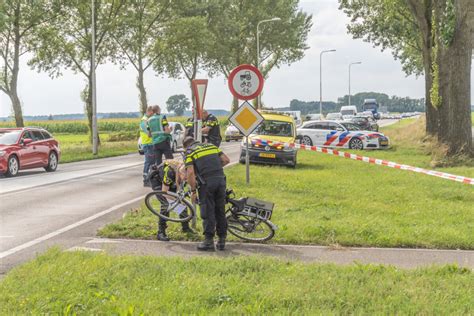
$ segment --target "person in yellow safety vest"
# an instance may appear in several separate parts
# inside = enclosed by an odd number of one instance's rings
[[[148,128],[151,133],[152,137],[152,142],[154,150],[155,158],[154,164],[159,165],[162,163],[162,156],[164,155],[166,159],[172,159],[173,157],[171,147],[171,133],[170,135],[171,130],[167,120],[166,116],[161,114],[161,108],[157,105],[153,105],[153,114],[148,120]]]
[[[142,148],[144,152],[144,156],[145,158],[144,163],[143,176],[143,180],[144,186],[150,186],[149,182],[147,178],[149,170],[151,165],[154,164],[156,159],[155,156],[151,134],[148,129],[148,120],[153,114],[153,106],[148,106],[144,115],[141,120],[140,125],[140,135]]]

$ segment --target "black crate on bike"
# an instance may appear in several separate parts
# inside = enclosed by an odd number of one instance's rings
[[[250,214],[248,215],[256,215],[268,220],[271,218],[274,206],[274,203],[260,200],[253,198],[247,198],[245,204],[245,206],[244,211],[248,213]]]

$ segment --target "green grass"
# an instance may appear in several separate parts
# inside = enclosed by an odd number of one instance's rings
[[[474,249],[474,211],[474,192],[472,186],[416,173],[394,169],[312,152],[298,152],[298,165],[295,170],[282,167],[251,165],[251,186],[245,185],[245,167],[239,164],[226,170],[228,186],[233,188],[238,196],[249,196],[274,202],[275,208],[272,221],[280,228],[271,242],[278,243],[356,246],[444,248],[453,249]],[[99,235],[107,237],[120,237],[153,239],[156,234],[156,219],[143,205],[140,210],[130,213],[120,221],[109,225],[99,231]],[[416,166],[429,167],[430,156],[407,143],[406,148],[395,146],[394,150],[366,152],[362,154],[408,163],[412,162]],[[474,176],[474,167],[438,168],[468,176]],[[188,239],[179,232],[179,225],[171,224],[170,234],[173,239]]]
[[[92,146],[89,142],[89,136],[86,134],[55,134],[54,137],[59,141],[61,152],[61,158],[60,162],[63,163],[86,160],[124,155],[137,152],[137,140],[135,139],[126,141],[112,142],[109,139],[111,134],[107,133],[100,134],[101,144],[99,148],[99,153],[96,157],[92,153]]]
[[[474,307],[474,297],[469,289],[474,288],[474,274],[471,270],[450,266],[408,270],[401,270],[390,267],[354,264],[349,266],[338,266],[326,264],[307,264],[253,257],[184,259],[180,258],[114,256],[92,253],[63,253],[53,250],[10,272],[0,283],[0,314],[7,315],[27,314],[102,315],[132,315],[179,314],[183,315],[266,314],[420,314],[429,315],[470,314]]]

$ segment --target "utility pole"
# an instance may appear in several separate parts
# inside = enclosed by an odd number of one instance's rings
[[[330,49],[332,50],[326,50],[321,52],[320,55],[320,114],[322,117],[322,55],[325,53],[331,52],[335,52],[336,50],[334,49]]]
[[[351,67],[352,65],[361,64],[360,60],[359,62],[354,62],[349,64],[349,86],[348,84],[349,88],[349,96],[348,105],[351,105]]]
[[[273,18],[259,21],[257,24],[257,33],[256,37],[257,43],[257,63],[256,67],[260,70],[260,56],[259,37],[259,28],[260,24],[268,22],[279,21],[282,19],[278,17],[275,17]],[[260,95],[258,95],[257,98],[257,109],[260,109],[261,107],[261,103],[260,105],[261,99]]]
[[[91,0],[92,10],[92,14],[91,37],[92,41],[91,50],[91,67],[92,85],[91,89],[92,93],[92,135],[93,155],[98,155],[98,138],[97,115],[97,109],[96,86],[96,76],[95,72],[96,64],[96,58],[95,35],[95,0]]]

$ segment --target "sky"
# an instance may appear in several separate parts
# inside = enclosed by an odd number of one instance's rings
[[[404,97],[420,98],[424,97],[424,77],[406,76],[402,70],[399,61],[394,60],[389,50],[382,52],[371,44],[359,40],[355,40],[347,33],[346,26],[349,20],[343,12],[338,10],[338,0],[301,0],[300,5],[301,9],[313,15],[313,26],[309,34],[307,43],[309,47],[303,59],[288,66],[286,65],[272,71],[265,82],[262,100],[268,107],[287,107],[292,99],[307,101],[319,100],[320,93],[319,84],[319,55],[322,50],[336,49],[336,52],[323,54],[323,101],[337,101],[338,97],[348,94],[348,65],[352,62],[363,62],[352,67],[351,91],[354,95],[358,92],[371,91]],[[38,115],[83,113],[84,106],[80,99],[80,94],[86,83],[83,75],[73,73],[65,70],[62,77],[52,79],[46,74],[29,69],[26,64],[27,60],[23,58],[20,73],[19,92],[23,107],[24,115]],[[138,111],[138,92],[135,85],[136,73],[131,67],[121,70],[118,66],[111,64],[99,65],[97,73],[97,104],[98,112],[129,112]],[[176,94],[184,94],[190,98],[190,90],[187,80],[169,78],[165,75],[158,75],[149,70],[145,77],[145,83],[150,104],[160,104],[163,109],[169,96]],[[210,78],[204,107],[211,109],[224,109],[229,110],[232,98],[224,76]],[[10,100],[0,91],[0,118],[11,114]],[[201,73],[198,79],[207,79],[207,73]]]

